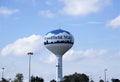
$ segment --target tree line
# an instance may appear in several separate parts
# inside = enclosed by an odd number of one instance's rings
[[[90,77],[83,73],[82,74],[80,73],[75,73],[73,74],[64,76],[63,79],[63,81],[61,82],[94,82],[91,78],[91,80],[88,78]],[[0,82],[23,82],[24,77],[22,73],[17,73],[14,79],[13,80],[9,79],[2,78],[2,80]],[[44,82],[44,79],[43,78],[38,76],[33,76],[32,74],[31,78],[31,82]],[[120,80],[118,79],[113,79],[112,77],[111,82],[120,82]],[[55,82],[57,81],[53,79],[49,82]],[[99,82],[104,82],[104,80],[100,79]],[[108,81],[107,80],[107,82],[108,82]]]

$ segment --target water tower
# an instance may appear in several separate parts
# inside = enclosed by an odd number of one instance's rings
[[[56,55],[57,60],[56,67],[56,80],[57,82],[61,82],[62,80],[62,57],[64,54],[66,52],[73,46],[74,42],[73,36],[70,34],[70,32],[60,29],[56,29],[58,30],[54,30],[47,33],[44,38],[44,44],[46,48]]]

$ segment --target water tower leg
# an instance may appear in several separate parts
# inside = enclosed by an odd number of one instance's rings
[[[61,82],[62,80],[62,56],[60,55],[61,56],[57,56],[56,71],[56,80],[57,82]]]

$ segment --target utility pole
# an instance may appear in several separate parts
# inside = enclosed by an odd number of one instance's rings
[[[107,69],[104,69],[105,81],[106,82],[106,73]]]

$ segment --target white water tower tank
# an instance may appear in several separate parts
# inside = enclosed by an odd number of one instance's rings
[[[57,82],[61,82],[62,80],[62,57],[64,54],[66,52],[72,47],[74,43],[74,39],[71,33],[67,31],[60,29],[56,29],[58,30],[54,30],[47,33],[44,38],[44,44],[46,48],[56,55],[57,59],[56,67],[57,69],[56,80]]]

